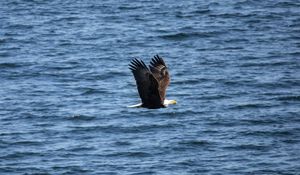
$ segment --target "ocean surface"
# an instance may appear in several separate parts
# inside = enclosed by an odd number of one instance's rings
[[[200,174],[221,175],[251,175],[255,174],[290,175],[300,174],[300,1],[294,0],[262,1],[246,0],[224,1],[211,0],[177,1],[170,0],[160,1],[91,0],[65,1],[16,0],[8,1],[2,0],[0,6],[0,174],[64,174],[149,175],[155,174],[172,175],[196,175]],[[127,66],[132,58],[142,58],[147,64],[156,53],[162,56],[168,65],[171,76],[171,83],[168,89],[167,98],[177,100],[178,104],[162,109],[152,110],[126,107],[140,102],[133,76]]]

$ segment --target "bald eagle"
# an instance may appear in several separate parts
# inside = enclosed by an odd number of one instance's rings
[[[166,94],[166,90],[170,82],[170,78],[169,74],[168,69],[162,57],[157,55],[153,57],[148,68],[142,60],[133,59],[129,65],[129,68],[132,72],[136,81],[138,92],[140,96],[142,103],[134,105],[128,107],[143,107],[151,109],[162,108],[166,107],[170,104],[174,104],[178,103],[174,100],[166,100],[165,98]]]

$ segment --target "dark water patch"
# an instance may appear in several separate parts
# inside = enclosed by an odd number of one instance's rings
[[[113,144],[117,146],[123,146],[121,147],[125,146],[129,146],[133,144],[132,143],[128,141],[117,141]]]
[[[238,66],[243,67],[269,67],[267,68],[272,67],[278,66],[280,67],[288,65],[293,65],[293,62],[289,61],[279,61],[275,62],[274,61],[270,62],[252,62],[244,63]]]
[[[248,104],[243,104],[235,105],[228,108],[235,110],[240,110],[245,109],[243,110],[250,109],[259,109],[266,108],[270,108],[275,106],[274,104],[258,103],[246,103]]]
[[[60,174],[67,174],[65,175],[71,174],[69,175],[73,174],[82,173],[88,173],[92,171],[86,169],[86,167],[84,167],[77,165],[78,166],[74,165],[67,165],[63,166],[65,165],[58,166],[56,165],[50,168],[56,171],[56,172],[59,171],[62,173]]]
[[[211,10],[207,9],[200,9],[193,11],[190,13],[195,14],[207,14],[211,12]]]
[[[231,98],[231,96],[222,94],[217,94],[215,95],[204,95],[200,98],[203,100],[215,100],[224,99]]]
[[[168,40],[177,41],[183,41],[189,39],[204,38],[215,37],[219,35],[226,33],[224,32],[213,31],[211,32],[199,32],[183,33],[183,32],[172,34],[165,35],[161,35],[160,38]]]
[[[10,29],[11,31],[11,29],[15,30],[18,29],[18,30],[22,29],[29,30],[34,28],[34,26],[33,25],[19,24],[12,24],[11,25],[7,25],[7,26],[3,28],[5,29]]]
[[[11,159],[15,159],[19,160],[17,159],[27,158],[39,156],[44,156],[40,153],[36,152],[15,152],[10,154],[4,155],[3,154],[0,158],[3,160],[6,159],[10,160]]]
[[[294,134],[293,130],[275,130],[273,131],[244,131],[240,132],[241,135],[248,136],[256,136],[275,137],[275,136],[280,137],[290,137],[294,135]]]
[[[205,124],[211,127],[234,127],[241,124],[237,123],[233,120],[228,121],[219,119],[220,120],[216,120],[206,121]]]
[[[180,80],[174,81],[173,80],[172,84],[179,84],[177,85],[190,84],[190,85],[199,84],[201,82],[202,82],[200,78],[200,80],[196,79],[188,79],[186,80],[182,80],[178,81]]]
[[[16,165],[12,165],[10,166],[15,168],[9,168],[6,167],[0,170],[3,170],[3,173],[12,174],[21,174],[25,175],[32,174],[49,175],[51,174],[46,172],[49,171],[45,169],[47,168],[38,167],[40,168],[32,167],[25,168],[21,167],[16,168],[14,166]],[[25,167],[26,167],[26,165],[22,165]]]
[[[176,162],[177,165],[182,166],[180,165],[187,166],[196,166],[197,165],[197,161],[195,160],[191,160],[189,159],[187,160]]]
[[[70,64],[60,63],[62,64],[55,64],[57,65],[53,64],[49,65],[45,65],[48,70],[51,71],[62,71],[66,70],[75,69],[76,67],[76,65]]]
[[[146,152],[138,151],[130,151],[126,152],[120,152],[104,155],[107,157],[119,157],[134,158],[141,158],[150,157],[153,155],[151,154]]]
[[[34,141],[26,140],[28,141],[23,140],[25,141],[20,141],[9,143],[10,145],[21,146],[41,146],[45,143],[42,141]]]
[[[288,144],[292,144],[292,145],[300,143],[300,139],[285,139],[287,140],[283,140],[281,141]]]
[[[108,74],[113,77],[127,76],[128,76],[128,75],[127,71],[116,71],[112,70],[114,71],[110,71]]]
[[[98,89],[89,88],[85,88],[84,92],[80,95],[90,95],[101,94],[105,94],[109,93],[108,90]]]
[[[73,152],[80,152],[93,151],[98,150],[94,147],[80,146],[73,148],[69,148],[65,150],[67,151],[70,152],[68,151]]]
[[[299,2],[294,1],[296,2],[291,1],[288,1],[284,2],[278,2],[275,4],[274,5],[275,7],[284,8],[293,8],[300,7],[300,6]]]
[[[271,118],[260,117],[262,118],[260,119],[244,119],[240,121],[244,123],[247,125],[261,125],[263,126],[273,124],[282,124],[285,122],[276,118],[275,119]]]
[[[211,17],[226,18],[224,19],[229,18],[243,18],[247,19],[257,15],[253,14],[249,14],[239,13],[221,13],[219,14],[209,14],[210,18]]]
[[[59,21],[67,22],[71,22],[80,20],[82,18],[75,16],[71,16],[67,17],[63,17],[57,18],[56,17],[55,22],[61,22]]]
[[[185,13],[178,11],[179,12],[174,12],[176,13],[175,16],[180,19],[185,18],[190,18],[196,16],[194,14],[186,13]]]
[[[95,116],[81,115],[74,115],[66,118],[71,121],[91,121],[96,119],[96,117]]]
[[[142,8],[141,4],[139,7],[139,5],[133,6],[127,5],[129,6],[119,6],[118,9],[122,10],[126,10],[124,11],[129,10],[134,10]]]
[[[292,56],[296,56],[299,57],[300,56],[300,52],[290,52],[292,53],[287,53]]]
[[[286,171],[288,170],[274,170],[268,169],[260,170],[246,171],[246,173],[251,174],[275,174],[286,175],[290,175],[297,174],[298,170],[297,168],[295,169],[293,171],[293,169]],[[271,165],[259,164],[261,165],[257,165],[255,166],[260,166],[269,167],[273,165]]]
[[[253,61],[257,61],[257,62],[261,60],[261,58],[256,56],[252,56],[246,55],[248,56],[242,56],[241,59],[245,60],[247,64],[247,61],[251,61],[249,60]]]
[[[235,86],[241,87],[239,86],[250,84],[254,84],[258,82],[256,80],[252,80],[240,78],[236,77],[238,78],[233,78],[233,81],[232,79],[230,80],[219,80],[220,83],[221,81],[224,85],[232,87]],[[244,80],[239,80],[242,79]]]
[[[242,50],[245,48],[243,47],[235,46],[237,47],[224,47],[223,50],[233,50],[231,51],[236,50]]]
[[[280,101],[296,101],[294,102],[299,101],[300,101],[300,95],[292,95],[290,96],[286,96],[276,97],[275,99],[279,100]]]
[[[300,82],[288,80],[284,80],[286,81],[269,82],[262,82],[251,85],[248,86],[255,86],[256,88],[273,89],[277,89],[290,88],[292,86],[299,86],[300,84]]]
[[[195,147],[202,146],[206,146],[211,145],[211,143],[205,140],[186,140],[178,142],[179,145],[183,145]]]
[[[234,151],[248,150],[249,151],[268,151],[272,148],[269,146],[262,145],[252,144],[242,144],[240,145],[230,146],[224,147],[224,149],[228,149]]]
[[[0,63],[0,68],[4,68],[2,69],[9,68],[18,68],[23,66],[23,64],[17,63]],[[1,52],[0,54],[1,56]]]
[[[8,39],[6,38],[0,38],[0,44],[6,43]]]
[[[155,171],[144,171],[140,172],[133,173],[130,175],[154,175],[158,173]]]

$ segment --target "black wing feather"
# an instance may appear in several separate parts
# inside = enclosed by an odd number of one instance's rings
[[[129,65],[129,69],[132,71],[136,81],[138,91],[144,107],[154,108],[157,107],[161,106],[163,102],[160,97],[159,90],[158,91],[159,86],[158,82],[151,72],[142,60],[134,59],[133,59]]]

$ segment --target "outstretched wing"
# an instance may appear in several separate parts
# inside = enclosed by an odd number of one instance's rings
[[[168,69],[162,57],[161,57],[157,55],[153,57],[150,63],[150,69],[153,75],[158,82],[159,90],[159,92],[162,102],[165,98],[166,94],[166,90],[168,86],[170,83],[170,78],[169,74]]]
[[[143,105],[148,106],[153,106],[157,105],[158,106],[162,104],[163,102],[160,97],[159,91],[158,89],[159,85],[157,81],[153,76],[153,75],[142,60],[134,59],[133,59],[129,65],[129,69],[133,72],[134,77],[136,81],[138,91],[143,104]]]

